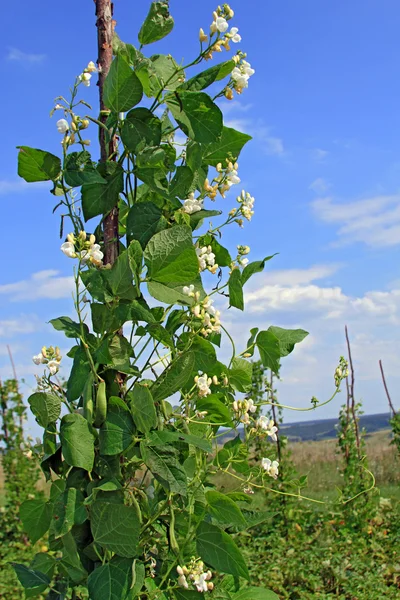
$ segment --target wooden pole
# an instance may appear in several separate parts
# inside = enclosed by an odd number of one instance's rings
[[[388,401],[392,414],[393,418],[396,414],[396,411],[392,402],[389,392],[383,368],[383,365],[381,360],[379,360],[379,364],[382,377],[382,379],[384,387]]]

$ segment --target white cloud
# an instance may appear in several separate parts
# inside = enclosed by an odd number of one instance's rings
[[[30,279],[20,281],[13,283],[0,285],[0,294],[9,296],[10,301],[20,301],[29,300],[29,301],[46,298],[55,299],[65,298],[70,296],[74,287],[74,281],[72,276],[58,276],[59,271],[53,270],[43,270],[31,275]]]
[[[338,234],[340,243],[346,244],[356,242],[362,242],[370,246],[379,247],[392,246],[400,243],[400,194],[375,196],[361,200],[344,203],[335,202],[331,197],[319,198],[311,203],[312,210],[318,219],[325,222],[339,225]]]
[[[328,156],[329,152],[326,150],[320,148],[316,148],[311,151],[311,155],[314,160],[318,162],[322,162]]]
[[[254,140],[259,142],[266,154],[277,156],[283,156],[285,153],[284,141],[279,137],[272,135],[272,128],[267,126],[260,120],[256,121],[245,118],[239,116],[237,117],[233,115],[231,119],[228,119],[225,123],[226,126],[239,130],[239,131],[247,133],[252,136]]]
[[[34,332],[38,330],[39,324],[38,319],[36,315],[21,315],[17,320],[16,318],[12,319],[4,320],[0,321],[0,337],[11,338],[18,334],[29,334]]]
[[[21,178],[21,179],[0,180],[0,195],[8,195],[22,192],[26,191],[28,187],[32,190],[32,186]],[[35,184],[35,188],[40,187],[44,187],[49,188],[49,182],[38,182]]]
[[[317,178],[309,185],[309,189],[310,189],[318,194],[322,194],[328,191],[329,188],[331,187],[329,182],[323,178]]]
[[[7,56],[7,60],[27,64],[37,64],[43,62],[47,56],[45,54],[27,53],[20,50],[14,47],[10,47]]]

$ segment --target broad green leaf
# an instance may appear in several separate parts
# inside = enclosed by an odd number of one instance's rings
[[[214,210],[202,210],[190,215],[190,224],[192,229],[196,229],[199,228],[202,223],[204,219],[208,219],[209,217],[218,216],[222,214],[222,211]]]
[[[178,166],[175,173],[174,177],[170,183],[169,190],[171,198],[177,197],[181,199],[186,199],[191,191],[193,191],[194,174],[189,166]]]
[[[157,402],[169,397],[181,389],[187,382],[192,375],[195,360],[194,353],[189,351],[180,356],[168,367],[164,371],[153,385],[151,391],[155,402]]]
[[[73,364],[67,385],[67,398],[71,401],[77,399],[82,393],[90,372],[90,366],[84,349],[80,346],[74,356]]]
[[[67,575],[74,583],[78,583],[87,578],[87,572],[83,566],[78,552],[76,543],[71,532],[69,532],[61,538],[63,546],[62,549],[62,558],[59,564],[60,566],[60,570],[64,571]]]
[[[215,348],[209,341],[198,335],[193,338],[190,348],[190,351],[194,353],[195,357],[194,367],[194,371],[200,371],[204,373],[213,373],[214,368],[217,360]],[[188,334],[184,333],[180,337],[177,343],[177,348],[182,351],[188,341]]]
[[[159,54],[151,56],[151,63],[150,74],[151,72],[150,85],[152,95],[158,95],[163,90],[167,90],[172,91],[179,87],[184,80],[185,75],[183,69],[179,66],[171,55],[163,55]],[[165,128],[169,130],[171,129],[166,118],[164,120],[163,135],[167,134]]]
[[[144,249],[154,234],[166,228],[167,226],[167,222],[163,215],[162,210],[157,206],[151,202],[136,203],[130,208],[127,219],[126,231],[128,242],[134,240],[138,240]]]
[[[259,328],[252,328],[250,331],[250,337],[247,342],[246,348],[246,352],[251,356],[255,355],[254,354],[255,344],[255,340],[257,335],[259,331]]]
[[[132,587],[132,577],[134,566],[132,559],[128,558],[121,558],[115,555],[111,561],[95,569],[90,575],[88,579],[88,589],[91,600],[128,600],[132,597],[130,592]]]
[[[215,166],[219,163],[224,163],[227,157],[231,157],[237,159],[244,145],[253,138],[248,135],[240,132],[234,129],[226,127],[223,127],[221,139],[216,142],[203,147],[203,162],[209,165]]]
[[[243,285],[241,275],[239,268],[234,268],[230,274],[228,287],[229,291],[229,295],[230,305],[241,310],[244,310]]]
[[[108,348],[111,359],[109,364],[116,370],[126,373],[130,373],[132,368],[130,363],[130,359],[133,355],[133,351],[131,346],[128,340],[124,336],[117,334],[115,334],[109,343]]]
[[[84,323],[81,330],[81,323],[74,322],[70,317],[66,316],[60,317],[49,321],[57,331],[61,331],[64,332],[65,336],[69,338],[78,338],[82,335],[82,328],[83,330],[84,333],[89,333],[88,328]]]
[[[202,285],[200,276],[198,275],[195,279],[184,284],[180,283],[171,283],[167,284],[156,281],[148,281],[148,291],[153,298],[167,304],[174,304],[179,302],[187,304],[188,300],[188,296],[183,293],[183,285],[194,284],[194,290],[200,292],[200,298],[203,299],[206,295]]]
[[[225,494],[219,492],[214,490],[210,490],[205,494],[208,506],[208,511],[217,522],[223,525],[232,525],[242,529],[246,527],[246,522],[242,514],[240,509],[234,501]]]
[[[109,503],[98,500],[91,507],[90,513],[91,519],[91,528],[94,541],[107,550],[113,552],[122,557],[132,558],[136,555],[138,542],[139,538],[140,524],[136,509],[132,506],[127,506]]]
[[[91,184],[95,183],[104,184],[107,182],[96,169],[91,159],[90,153],[86,151],[82,151],[78,152],[72,152],[67,155],[65,161],[64,174],[64,178],[67,185],[73,187],[78,187],[84,184]]]
[[[61,162],[59,158],[48,152],[26,146],[18,146],[19,151],[18,156],[18,175],[28,182],[35,182],[53,180],[57,179],[61,171]]]
[[[102,271],[102,274],[108,285],[112,295],[120,299],[133,300],[137,295],[135,288],[133,285],[133,276],[130,265],[129,258],[129,253],[126,249],[118,256],[111,269]]]
[[[274,373],[278,373],[279,369],[279,362],[281,355],[281,350],[279,340],[270,330],[266,331],[260,331],[257,336],[256,340],[256,344],[260,354],[261,361],[266,368],[270,368]]]
[[[232,596],[232,600],[279,600],[279,596],[272,591],[266,589],[255,587],[248,587],[241,590]]]
[[[141,454],[146,466],[165,489],[171,492],[186,496],[186,490],[187,480],[186,473],[183,467],[178,461],[176,457],[176,452],[174,448],[170,446],[151,446],[141,443]]]
[[[138,430],[144,433],[148,433],[149,431],[157,426],[157,415],[152,395],[149,389],[139,384],[136,384],[129,396],[130,400],[130,406],[133,419]]]
[[[44,574],[51,578],[53,576],[56,564],[56,559],[52,556],[43,552],[41,552],[36,554],[30,564],[30,568],[35,571],[39,571]]]
[[[64,535],[70,531],[74,525],[81,525],[87,518],[87,513],[83,504],[84,498],[82,492],[72,487],[70,487],[63,492],[54,503],[53,510],[52,530],[54,533],[56,538]]]
[[[174,343],[172,338],[169,332],[159,323],[151,323],[142,328],[144,333],[148,333],[156,340],[162,344],[166,347],[173,349],[174,347]],[[136,335],[139,335],[138,330],[136,330]]]
[[[158,146],[161,142],[161,120],[149,110],[143,107],[139,107],[132,110],[127,114],[122,126],[121,133],[122,140],[125,145],[131,152],[136,153],[139,147],[150,146]]]
[[[61,411],[61,399],[55,395],[43,392],[37,392],[29,396],[28,400],[31,410],[40,426],[44,428],[48,428],[49,424],[55,422],[59,418]]]
[[[188,590],[176,588],[173,592],[176,599],[177,600],[203,600],[204,598],[204,594],[193,590]],[[215,597],[213,594],[213,598]]]
[[[94,457],[94,438],[89,428],[87,420],[81,415],[77,413],[64,415],[61,421],[60,434],[60,438],[62,446],[62,451],[65,461],[71,466],[79,467],[87,471],[91,471],[93,467]]]
[[[217,425],[228,427],[233,425],[230,411],[226,405],[220,400],[216,394],[212,394],[206,397],[199,397],[196,401],[196,408],[200,411],[207,411],[207,422],[215,423]]]
[[[268,330],[270,332],[277,338],[279,342],[280,352],[280,357],[285,357],[293,351],[295,344],[299,343],[308,336],[308,332],[304,330],[300,329],[285,329],[278,327],[274,326],[270,326]]]
[[[140,44],[145,45],[150,44],[162,39],[170,33],[174,25],[174,21],[172,17],[169,13],[169,3],[166,1],[157,1],[151,3],[149,12],[139,32],[138,37]]]
[[[24,565],[16,563],[11,563],[19,580],[21,584],[25,589],[36,593],[34,595],[38,595],[46,590],[50,582],[50,578],[45,574],[39,571],[35,570],[29,568]]]
[[[104,163],[100,163],[97,167],[97,172],[104,178],[106,183],[96,183],[84,184],[81,189],[82,195],[82,207],[83,215],[86,221],[96,216],[108,213],[112,208],[118,204],[119,194],[124,190],[124,172],[122,167],[118,162],[108,161]]]
[[[206,88],[216,81],[222,79],[226,76],[231,73],[231,72],[235,66],[233,59],[228,61],[215,65],[196,75],[180,86],[178,92],[179,90],[196,91],[200,91]]]
[[[119,397],[109,397],[108,404],[107,417],[100,429],[99,436],[100,454],[110,456],[122,453],[125,450],[132,444],[135,429],[133,421],[127,405]]]
[[[140,102],[143,94],[143,88],[141,83],[137,76],[128,63],[122,56],[117,55],[111,64],[109,72],[104,83],[104,102],[107,108],[117,113],[127,111]]]
[[[251,390],[252,384],[252,377],[253,367],[252,363],[245,359],[239,357],[235,357],[232,362],[231,368],[229,370],[229,383],[239,391],[242,392],[247,392]]]
[[[21,504],[19,514],[24,530],[28,535],[33,544],[43,537],[48,530],[50,526],[52,514],[52,505],[41,499],[33,499],[31,500],[27,500]]]
[[[215,260],[217,264],[221,267],[230,266],[232,262],[232,259],[228,250],[224,247],[214,238],[213,238],[210,245],[211,245],[213,253],[215,254]],[[197,214],[199,213],[194,213]],[[242,283],[243,285],[243,280]]]
[[[205,439],[194,435],[176,431],[163,430],[161,431],[153,431],[147,438],[147,445],[163,445],[176,442],[183,442],[201,449],[206,452],[211,452],[212,448],[211,443]]]
[[[177,284],[181,283],[183,287],[197,278],[199,273],[198,259],[193,245],[192,234],[190,227],[182,225],[160,232],[154,235],[149,242],[145,250],[144,255],[145,262],[148,268],[148,277],[160,283],[169,284]]]
[[[198,553],[205,562],[220,572],[233,574],[233,576],[242,577],[249,580],[249,573],[245,562],[241,553],[229,535],[217,527],[209,523],[202,521],[198,527],[196,540]]]
[[[204,144],[216,142],[221,136],[223,128],[223,121],[222,112],[206,93],[200,92],[196,92],[184,91],[167,97],[166,102],[173,116],[185,134],[195,141]]]
[[[253,274],[264,271],[265,263],[273,258],[276,254],[264,258],[262,261],[255,261],[250,263],[243,269],[242,274],[242,284],[244,285]]]

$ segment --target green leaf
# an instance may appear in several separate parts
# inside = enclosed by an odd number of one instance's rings
[[[28,182],[34,182],[54,180],[60,175],[61,169],[61,162],[59,158],[52,154],[38,149],[31,148],[27,146],[18,146],[19,151],[18,156],[18,175]]]
[[[241,590],[232,596],[232,600],[279,600],[279,596],[272,591],[266,589],[255,587],[248,587]]]
[[[144,253],[145,262],[148,268],[148,278],[164,284],[179,284],[186,285],[194,280],[198,277],[199,273],[198,259],[194,248],[191,229],[184,225],[180,225],[167,230],[164,230],[154,235],[149,242]]]
[[[155,402],[157,402],[166,398],[172,395],[183,387],[192,375],[193,371],[195,357],[193,352],[188,351],[180,356],[164,371],[153,385],[151,391]]]
[[[93,470],[94,456],[94,438],[89,428],[87,420],[81,415],[77,413],[64,415],[61,421],[60,434],[60,438],[62,446],[62,451],[65,461],[71,466],[79,467],[88,471]]]
[[[160,119],[149,110],[143,107],[139,107],[132,110],[127,114],[122,126],[121,133],[122,140],[128,150],[134,153],[138,152],[138,147],[151,146],[158,146],[161,142],[161,129],[162,127]]]
[[[240,269],[234,268],[231,273],[228,284],[230,305],[241,310],[244,310],[243,286]]]
[[[228,250],[224,247],[214,238],[213,238],[210,245],[211,245],[213,253],[215,254],[215,259],[217,264],[221,267],[230,266],[232,262],[232,259]],[[197,214],[199,213],[194,213]]]
[[[97,568],[89,575],[88,582],[88,589],[91,600],[128,600],[132,597],[130,593],[132,586],[132,573],[134,566],[132,559],[128,558],[121,558],[115,555],[111,561]]]
[[[169,446],[151,446],[141,443],[141,455],[146,465],[155,477],[166,490],[186,497],[186,490],[187,480],[186,473],[183,467],[178,461],[175,455],[176,453],[175,449]]]
[[[127,405],[119,397],[109,397],[108,404],[107,417],[100,429],[99,436],[100,454],[110,456],[122,453],[125,450],[132,444],[135,429],[133,421]]]
[[[46,590],[50,582],[50,578],[45,574],[39,571],[28,568],[24,565],[16,563],[11,563],[22,586],[27,590],[34,591],[36,596]]]
[[[162,55],[158,54],[151,57],[151,74],[150,83],[151,91],[154,96],[158,95],[163,90],[167,90],[172,91],[179,87],[184,79],[185,75],[183,70],[176,62],[171,55]],[[165,118],[164,121],[164,129],[167,124],[167,129],[170,129],[168,122]]]
[[[28,400],[31,410],[40,426],[44,428],[48,428],[49,424],[55,422],[59,418],[61,411],[61,400],[55,395],[43,392],[36,392],[29,397]]]
[[[87,513],[84,505],[83,504],[84,498],[82,492],[72,487],[65,490],[58,498],[54,504],[53,509],[53,516],[52,529],[54,532],[56,538],[64,535],[70,531],[74,525],[81,525],[87,518]]]
[[[173,283],[166,284],[155,281],[148,281],[148,290],[151,296],[156,299],[167,304],[173,304],[179,302],[187,304],[188,300],[188,296],[183,293],[183,283]],[[185,285],[194,284],[194,291],[198,291],[202,300],[206,295],[199,275],[193,280],[184,284]]]
[[[197,550],[202,559],[218,571],[231,574],[238,577],[242,577],[249,580],[249,575],[247,567],[242,555],[230,536],[219,528],[209,523],[202,521],[198,527],[197,532]]]
[[[259,328],[252,328],[250,331],[250,337],[247,342],[246,348],[246,352],[251,356],[255,355],[254,354],[254,350],[255,346],[254,343],[257,335],[259,331]]]
[[[86,184],[82,186],[82,209],[85,222],[96,216],[108,213],[112,208],[118,204],[119,194],[124,190],[124,172],[122,167],[119,163],[111,161],[98,164],[97,171],[105,180],[106,184],[96,183]]]
[[[193,191],[194,187],[193,183],[194,181],[194,174],[189,166],[178,166],[175,174],[170,184],[169,190],[171,198],[177,197],[182,199],[186,199],[191,191]]]
[[[90,366],[84,349],[80,346],[74,356],[73,364],[67,385],[67,398],[71,401],[77,399],[82,393],[90,371]]]
[[[130,405],[132,416],[138,430],[144,433],[148,433],[153,428],[157,427],[157,415],[152,394],[148,388],[138,384],[136,384],[129,396],[130,400]]]
[[[239,357],[235,357],[232,362],[228,377],[229,377],[229,383],[239,391],[242,392],[247,392],[251,390],[252,384],[252,377],[253,367],[252,363],[245,359]]]
[[[143,87],[139,79],[126,60],[121,55],[117,55],[111,64],[109,72],[104,83],[104,100],[105,106],[116,113],[125,112],[139,103],[143,95]]]
[[[215,166],[219,163],[224,163],[226,158],[231,157],[237,159],[244,145],[253,138],[248,135],[240,132],[234,129],[226,127],[223,127],[221,139],[216,142],[203,147],[203,162],[209,165]]]
[[[139,32],[138,37],[140,44],[145,45],[153,43],[162,39],[170,33],[174,25],[174,21],[172,17],[169,13],[169,3],[166,1],[156,1],[151,4],[149,12]]]
[[[232,525],[242,529],[246,527],[246,522],[242,514],[240,509],[233,500],[226,495],[212,489],[205,494],[208,505],[208,511],[217,522],[223,525]]]
[[[215,348],[209,341],[200,336],[196,335],[193,339],[189,350],[194,353],[195,356],[194,371],[200,371],[204,373],[213,373],[214,368],[217,360]],[[183,349],[187,343],[189,334],[185,333],[180,336],[177,345],[178,349]]]
[[[153,235],[167,227],[167,222],[163,215],[162,210],[157,206],[151,202],[136,203],[130,208],[127,219],[127,236],[128,242],[135,240],[139,241],[143,249],[144,249]]]
[[[74,583],[78,583],[87,577],[87,573],[82,564],[77,550],[77,546],[71,532],[69,532],[61,538],[63,546],[62,549],[62,558],[60,563],[59,563],[62,569]]]
[[[226,76],[232,71],[235,66],[233,59],[228,61],[215,65],[196,75],[180,86],[178,90],[195,91],[199,91],[205,89],[217,80],[223,79]]]
[[[81,151],[79,152],[72,152],[67,155],[65,160],[64,175],[65,183],[69,186],[74,187],[78,187],[84,184],[95,184],[93,183],[105,184],[106,181],[95,168],[94,164],[92,162],[90,153],[86,151]]]
[[[72,321],[71,317],[63,316],[58,318],[49,321],[57,331],[63,331],[66,337],[71,338],[78,338],[82,335],[81,326],[79,323]],[[83,330],[86,334],[89,332],[87,326],[83,323]]]
[[[223,130],[223,121],[222,112],[206,93],[200,92],[191,92],[190,91],[171,94],[166,98],[166,103],[175,119],[185,134],[195,141],[200,143],[207,144],[214,142],[220,138]]]
[[[262,363],[266,368],[270,368],[274,373],[278,373],[279,369],[279,361],[281,356],[281,352],[279,340],[270,330],[266,331],[260,331],[257,336],[256,341]]]
[[[53,576],[56,564],[56,559],[50,555],[46,553],[41,552],[36,554],[30,564],[30,568],[33,570],[38,571],[50,577],[51,578]]]
[[[125,249],[117,258],[110,270],[103,270],[102,274],[108,285],[112,295],[120,299],[132,300],[138,295],[133,284],[133,276],[129,259],[129,252]]]
[[[147,438],[147,445],[164,445],[170,443],[183,442],[201,449],[206,452],[211,452],[212,448],[211,443],[205,439],[194,435],[176,431],[163,430],[161,431],[153,431]]]
[[[204,219],[215,216],[218,216],[222,214],[222,211],[214,210],[202,210],[197,212],[190,215],[190,224],[192,229],[197,229],[201,224]]]
[[[273,258],[276,254],[270,256],[266,257],[261,261],[255,261],[250,263],[243,269],[242,274],[242,284],[244,285],[253,274],[264,271],[265,263]]]
[[[133,558],[136,554],[139,537],[140,524],[136,509],[132,506],[127,506],[109,503],[98,500],[91,507],[91,528],[94,541],[107,550],[113,552],[122,557]]]
[[[132,357],[133,353],[132,347],[126,338],[118,334],[115,334],[109,343],[108,349],[111,359],[109,364],[116,370],[125,373],[129,374],[132,368],[130,362],[130,357]]]
[[[267,331],[271,332],[277,338],[279,342],[280,352],[280,357],[285,357],[293,351],[295,344],[299,343],[309,335],[305,330],[299,329],[285,329],[278,327],[274,326],[270,326]]]
[[[200,411],[207,411],[206,417],[207,421],[219,425],[229,427],[233,425],[230,412],[227,406],[220,400],[216,394],[212,394],[206,397],[199,397],[196,401],[196,408]]]
[[[43,537],[48,530],[50,526],[52,514],[52,505],[41,499],[33,499],[31,500],[27,500],[21,504],[19,514],[24,530],[28,535],[33,544]]]
[[[204,598],[204,594],[193,590],[188,590],[176,588],[173,592],[176,599],[177,600],[203,600]]]

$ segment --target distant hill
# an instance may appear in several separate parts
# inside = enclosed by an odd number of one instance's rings
[[[291,441],[314,441],[336,437],[336,427],[338,423],[337,419],[322,419],[324,420],[307,421],[280,425],[280,431]],[[390,413],[382,413],[384,414],[366,415],[361,416],[359,422],[361,430],[363,427],[368,434],[391,427],[389,426]]]
[[[279,427],[280,432],[288,438],[290,442],[305,441],[315,441],[334,438],[336,437],[336,428],[338,424],[338,419],[327,419],[299,422],[295,423],[283,424]],[[386,429],[390,427],[389,421],[390,417],[390,413],[383,413],[372,415],[364,415],[359,418],[360,429],[364,429],[369,434]],[[232,432],[220,437],[220,442],[224,443],[233,437]],[[243,431],[239,431],[242,438]]]

